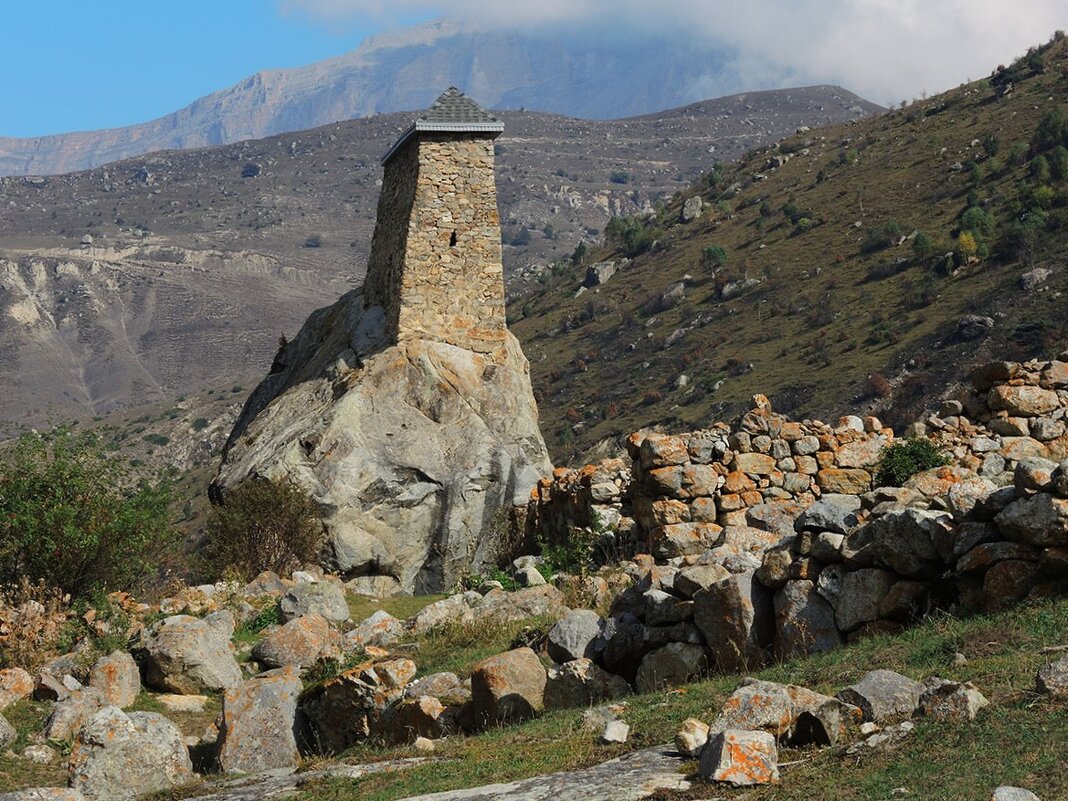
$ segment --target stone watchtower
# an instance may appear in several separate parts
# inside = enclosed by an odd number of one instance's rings
[[[452,86],[398,140],[383,158],[384,172],[364,292],[365,306],[381,306],[386,312],[386,335],[391,343],[411,339],[432,339],[482,353],[493,351],[505,340],[505,316],[501,241],[494,173],[494,141],[504,129],[504,124]]]

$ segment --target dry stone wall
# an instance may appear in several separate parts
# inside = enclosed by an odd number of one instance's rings
[[[530,517],[549,528],[583,524],[599,508],[618,509],[620,537],[631,536],[636,584],[618,596],[608,618],[595,622],[597,646],[587,657],[607,671],[648,688],[709,669],[749,670],[771,660],[826,650],[873,633],[898,631],[936,610],[964,613],[993,611],[1025,599],[1064,592],[1068,584],[1068,361],[985,364],[972,374],[972,387],[911,428],[909,435],[928,437],[952,458],[950,464],[916,474],[900,487],[873,487],[873,472],[893,435],[874,419],[843,418],[833,427],[814,421],[795,423],[773,413],[763,398],[732,430],[723,425],[686,435],[639,434],[631,437],[632,474],[616,494],[592,491],[613,471],[610,463],[557,473],[537,487]]]
[[[637,432],[627,440],[631,468],[615,459],[573,470],[557,469],[551,479],[541,480],[533,495],[529,518],[545,539],[553,540],[565,537],[570,526],[587,527],[594,518],[617,530],[623,551],[651,553],[663,559],[698,553],[713,546],[728,525],[745,525],[752,514],[797,512],[826,493],[859,495],[872,489],[872,472],[894,433],[876,418],[842,417],[836,426],[813,420],[793,421],[773,411],[767,397],[757,395],[752,410],[742,417],[735,429],[721,422],[705,430],[677,435]]]

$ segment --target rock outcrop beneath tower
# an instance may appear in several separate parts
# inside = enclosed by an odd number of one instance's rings
[[[537,481],[552,470],[538,426],[528,364],[514,336],[505,328],[499,228],[493,179],[493,141],[503,126],[461,94],[451,89],[388,153],[366,288],[348,293],[332,306],[314,312],[294,339],[281,348],[270,373],[251,395],[226,447],[213,495],[224,500],[226,490],[248,479],[288,480],[308,491],[321,507],[329,544],[328,562],[346,576],[390,576],[403,591],[424,593],[445,590],[464,574],[493,563],[507,546],[505,518],[512,507],[524,505]]]

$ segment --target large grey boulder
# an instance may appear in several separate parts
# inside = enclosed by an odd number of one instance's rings
[[[861,498],[855,495],[826,494],[801,513],[796,519],[794,525],[798,532],[807,531],[818,532],[827,531],[845,535],[859,523],[857,514],[861,508]]]
[[[212,492],[216,498],[248,478],[287,479],[307,491],[319,504],[336,565],[347,575],[394,575],[404,592],[439,593],[463,576],[493,566],[501,549],[500,512],[525,503],[538,480],[552,471],[539,427],[527,361],[512,333],[503,330],[498,348],[485,354],[426,339],[409,339],[393,345],[384,340],[385,314],[379,306],[365,309],[362,290],[353,290],[331,306],[314,312],[293,340],[278,353],[273,370],[251,395],[228,441]]]
[[[708,669],[706,649],[701,646],[678,642],[672,642],[646,655],[642,661],[636,676],[636,684],[638,691],[644,693],[656,691],[665,687],[676,686],[698,679]]]
[[[320,614],[311,614],[299,617],[269,632],[253,647],[252,655],[255,660],[267,668],[279,668],[289,665],[298,667],[310,666],[321,658],[337,657],[340,653],[341,637]]]
[[[295,767],[299,761],[295,731],[297,699],[302,690],[299,668],[289,666],[260,674],[227,691],[224,698],[219,734],[217,755],[220,768],[225,773],[253,773],[271,769]]]
[[[694,622],[704,637],[719,669],[728,672],[756,668],[763,664],[773,640],[774,618],[773,597],[768,589],[755,580],[755,570],[731,575],[727,578],[712,584],[694,595]]]
[[[940,575],[946,568],[938,546],[950,543],[951,517],[942,513],[910,508],[885,514],[868,524],[867,529],[880,563],[909,578],[932,579]]]
[[[343,589],[332,582],[299,583],[288,590],[279,601],[279,608],[283,621],[288,622],[300,617],[313,614],[322,616],[325,620],[336,623],[341,623],[349,620],[350,614]]]
[[[234,657],[230,642],[234,629],[234,617],[227,611],[212,614],[202,619],[184,615],[173,616],[160,621],[152,627],[138,651],[143,665],[146,684],[159,691],[190,695],[221,691],[238,685],[242,678],[240,669]]]
[[[605,671],[589,659],[582,658],[549,667],[544,694],[544,701],[546,709],[556,709],[594,706],[627,695],[631,692],[630,685],[621,677]]]
[[[1020,498],[1010,504],[996,516],[995,521],[1001,532],[1008,539],[1029,544],[1043,546],[1068,544],[1068,499],[1062,499],[1046,493],[1039,493],[1031,497]]]
[[[551,628],[547,638],[546,647],[549,655],[555,662],[563,663],[582,658],[595,658],[605,645],[602,636],[605,622],[595,611],[587,609],[578,609],[570,612]]]
[[[520,721],[533,717],[544,709],[544,696],[548,674],[533,650],[524,647],[484,659],[474,666],[471,677],[472,700],[476,722],[480,725],[486,725]]]
[[[868,622],[878,619],[880,612],[880,605],[897,580],[894,574],[886,570],[872,569],[862,569],[844,573],[834,602],[836,624],[841,631],[849,632]]]
[[[829,603],[820,596],[814,583],[808,580],[787,581],[774,597],[775,621],[774,650],[776,658],[781,659],[828,651],[841,645],[842,639],[835,622],[834,610]]]
[[[69,766],[69,785],[81,792],[87,801],[122,801],[153,792],[169,789],[190,782],[193,778],[192,764],[180,730],[162,715],[146,712],[125,713],[113,705],[98,712],[80,731],[72,748]]]
[[[840,691],[836,697],[840,700],[858,707],[863,714],[865,721],[883,723],[893,718],[910,717],[917,709],[925,688],[923,684],[893,671],[882,669],[878,669],[868,673],[858,682]]]

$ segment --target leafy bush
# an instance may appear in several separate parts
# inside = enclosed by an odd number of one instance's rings
[[[646,226],[639,219],[632,217],[625,218],[613,217],[606,226],[605,233],[608,243],[621,249],[626,256],[633,257],[649,250],[653,244],[663,233],[659,228]]]
[[[930,440],[918,438],[910,438],[890,445],[884,452],[875,479],[877,486],[901,486],[914,475],[923,471],[949,464],[949,460]]]
[[[91,433],[59,428],[46,434],[24,434],[0,462],[0,584],[11,585],[25,577],[62,590],[77,599],[102,590],[128,589],[155,570],[175,538],[167,523],[171,494],[168,485],[133,479],[130,464],[106,453],[100,438]]]
[[[703,248],[701,256],[701,267],[707,270],[715,271],[726,264],[728,260],[728,255],[726,250],[722,246],[714,245]]]
[[[267,569],[284,575],[317,557],[322,543],[323,531],[317,508],[311,498],[302,490],[289,483],[278,483],[262,480],[248,480],[226,493],[223,504],[213,507],[209,515],[203,556],[206,570],[212,576],[229,575],[247,581]]]
[[[931,253],[933,249],[933,245],[929,236],[924,231],[919,231],[913,239],[912,248],[914,257],[918,260],[922,260],[928,257]]]
[[[895,243],[902,235],[901,226],[895,221],[891,220],[879,225],[871,226],[866,230],[865,236],[861,244],[861,253],[869,253],[884,249]]]

